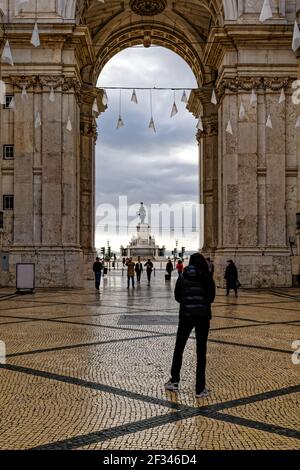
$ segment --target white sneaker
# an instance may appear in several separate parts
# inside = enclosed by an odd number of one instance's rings
[[[165,389],[170,391],[177,392],[178,392],[179,386],[179,384],[174,382],[168,381],[170,382],[168,382],[164,385]]]
[[[206,389],[204,389],[201,393],[197,394],[197,392],[195,396],[197,398],[201,398],[208,397],[210,395],[210,391]]]

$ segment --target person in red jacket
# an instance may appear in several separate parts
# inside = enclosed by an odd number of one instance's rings
[[[182,261],[180,260],[179,260],[176,266],[176,268],[178,272],[178,277],[180,277],[183,273],[184,269],[184,265]]]

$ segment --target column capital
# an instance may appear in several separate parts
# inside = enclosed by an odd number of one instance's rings
[[[203,126],[203,131],[199,130],[198,131],[196,135],[196,138],[199,144],[201,140],[200,139],[219,135],[218,134],[218,120],[217,115],[213,115],[205,117],[202,118]]]

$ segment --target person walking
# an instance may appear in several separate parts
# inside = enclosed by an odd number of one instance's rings
[[[183,264],[182,260],[178,260],[178,264],[177,262],[176,268],[178,272],[178,277],[180,277],[183,273],[184,268],[184,264]]]
[[[140,257],[138,257],[138,261],[135,265],[135,271],[137,278],[137,283],[140,283],[141,277],[141,275],[143,271],[143,266],[141,262],[140,261]]]
[[[172,261],[171,261],[169,257],[167,264],[166,265],[166,271],[168,278],[168,280],[171,280],[171,276],[174,269]]]
[[[224,278],[226,281],[226,287],[227,291],[226,296],[230,295],[229,294],[231,289],[233,289],[235,293],[235,296],[238,297],[238,292],[237,290],[240,284],[239,285],[238,276],[238,271],[236,266],[232,260],[229,260],[226,269]]]
[[[95,286],[96,290],[99,290],[100,288],[101,277],[103,266],[102,262],[101,262],[99,257],[97,257],[96,260],[93,265],[93,270],[95,274]]]
[[[130,257],[126,264],[127,266],[127,275],[128,279],[127,288],[128,290],[130,286],[130,279],[132,282],[132,287],[134,290],[135,286],[134,278],[135,274],[135,264],[132,260]]]
[[[208,268],[213,278],[214,274],[214,265],[212,261],[208,256],[206,259],[208,266]]]
[[[180,303],[179,320],[176,341],[171,370],[171,378],[165,385],[165,389],[170,391],[177,392],[179,387],[183,353],[188,339],[193,328],[195,328],[197,353],[196,384],[196,397],[200,398],[208,396],[209,392],[206,388],[206,382],[205,378],[207,341],[210,325],[211,315],[211,305],[215,298],[215,283],[208,269],[207,263],[203,255],[199,253],[194,253],[190,259],[189,266],[184,269],[183,275],[178,278],[175,289],[175,300]]]
[[[145,264],[144,267],[146,267],[147,276],[148,282],[148,286],[151,282],[151,277],[153,269],[153,267],[154,267],[152,262],[149,258],[148,260]]]

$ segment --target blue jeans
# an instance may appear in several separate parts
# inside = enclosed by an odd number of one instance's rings
[[[98,291],[99,290],[101,279],[101,270],[100,272],[96,272],[95,275],[95,287]]]

